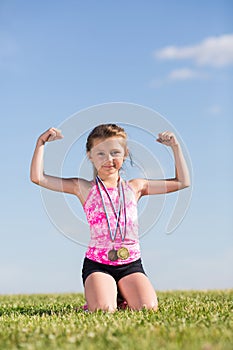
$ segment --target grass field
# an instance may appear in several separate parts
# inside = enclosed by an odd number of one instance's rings
[[[84,303],[83,295],[79,294],[43,295],[24,295],[0,296],[0,350],[22,349],[71,350],[75,349],[96,350],[100,349],[117,350],[125,349],[140,350],[148,349],[189,350],[199,349],[204,350],[228,350],[233,349],[233,323],[232,312],[233,290],[221,290],[219,291],[195,291],[185,292],[181,291],[165,292],[158,292],[159,302],[159,311],[155,312],[144,310],[136,312],[125,310],[111,314],[102,312],[88,313],[76,309]]]

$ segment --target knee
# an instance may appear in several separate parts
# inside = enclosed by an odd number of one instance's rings
[[[152,302],[141,303],[135,307],[131,307],[132,309],[137,311],[146,310],[158,311],[158,302],[156,301],[150,301]]]
[[[88,310],[92,312],[101,311],[113,313],[114,312],[118,309],[117,308],[115,305],[108,304],[104,304],[100,303],[100,304],[93,305],[89,307],[88,305]]]
[[[157,311],[158,309],[158,303],[156,302],[148,302],[150,303],[143,304],[141,309],[151,310],[153,311]]]
[[[146,309],[154,311],[158,311],[158,302],[155,302],[151,303],[147,305],[144,306]]]

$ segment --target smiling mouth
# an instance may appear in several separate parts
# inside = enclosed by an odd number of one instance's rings
[[[114,165],[106,165],[102,167],[108,169],[115,168]]]

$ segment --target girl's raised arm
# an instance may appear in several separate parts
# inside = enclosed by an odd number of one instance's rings
[[[51,128],[47,130],[47,131],[40,135],[37,141],[34,153],[32,158],[30,172],[30,178],[32,182],[41,186],[55,191],[68,193],[78,195],[79,197],[79,180],[76,178],[66,178],[68,179],[48,175],[44,173],[44,146],[46,142],[52,141],[63,138],[61,131],[55,128]]]
[[[146,195],[160,194],[177,191],[190,186],[190,180],[189,171],[180,145],[174,134],[171,132],[167,131],[159,134],[158,137],[157,142],[163,144],[172,148],[174,157],[175,165],[175,172],[176,174],[174,178],[162,180],[156,180],[138,179],[132,180],[132,186],[137,194],[138,200],[141,196]]]

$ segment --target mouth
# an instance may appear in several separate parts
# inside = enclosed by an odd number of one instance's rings
[[[103,165],[102,167],[105,169],[113,169],[116,167],[113,165]]]

